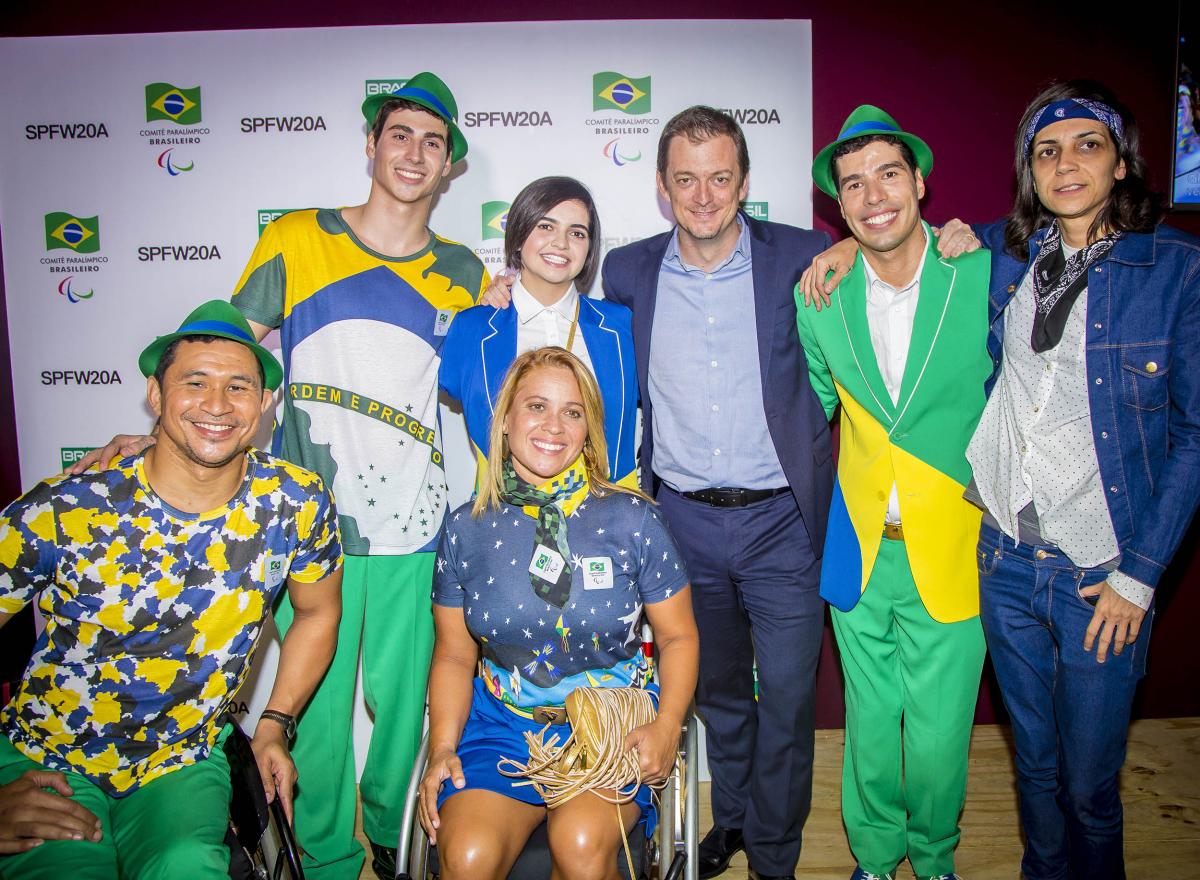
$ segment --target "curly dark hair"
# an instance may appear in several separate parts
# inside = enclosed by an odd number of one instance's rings
[[[1005,232],[1005,248],[1021,260],[1029,259],[1028,242],[1036,231],[1047,226],[1055,216],[1043,206],[1035,191],[1030,150],[1024,145],[1025,134],[1034,117],[1048,104],[1072,98],[1083,98],[1109,105],[1120,115],[1124,129],[1123,139],[1114,139],[1120,159],[1124,160],[1126,173],[1124,178],[1115,182],[1107,203],[1097,215],[1089,232],[1089,240],[1103,229],[1115,232],[1149,232],[1161,221],[1163,213],[1163,198],[1148,187],[1146,164],[1140,153],[1140,139],[1138,127],[1131,111],[1117,100],[1112,91],[1100,83],[1089,80],[1073,80],[1049,85],[1028,104],[1017,130],[1015,148],[1016,191],[1013,207],[1008,217]]]

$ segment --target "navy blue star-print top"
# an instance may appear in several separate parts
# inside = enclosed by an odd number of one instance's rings
[[[590,495],[567,520],[572,584],[570,596],[562,609],[542,601],[532,590],[529,571],[535,555],[535,520],[511,504],[473,519],[469,503],[455,510],[448,520],[437,553],[433,601],[440,606],[463,608],[467,628],[482,647],[484,680],[494,697],[521,707],[561,704],[569,692],[578,686],[643,687],[651,678],[650,663],[641,650],[640,626],[644,605],[664,601],[687,585],[687,575],[676,544],[651,501],[625,493],[611,493],[605,496]]]

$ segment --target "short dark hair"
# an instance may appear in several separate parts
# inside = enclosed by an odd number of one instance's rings
[[[915,174],[917,164],[914,153],[909,145],[900,138],[893,135],[883,134],[868,134],[845,141],[836,147],[830,158],[830,169],[834,182],[835,191],[840,192],[840,178],[837,168],[837,160],[842,157],[858,151],[873,142],[883,142],[897,147],[903,160],[910,171]]]
[[[178,346],[183,342],[190,342],[211,343],[215,341],[220,341],[224,342],[233,341],[226,337],[207,334],[198,334],[178,338],[170,342],[163,351],[154,372],[153,377],[161,389],[163,385],[163,380],[166,372],[173,363],[176,357]],[[263,364],[256,355],[254,359],[258,372],[259,390],[265,389],[265,378]]]
[[[738,123],[728,113],[703,105],[696,105],[682,111],[671,118],[661,132],[658,144],[657,171],[665,181],[667,173],[667,162],[670,143],[676,136],[685,136],[694,144],[724,135],[732,139],[736,148],[741,179],[745,181],[750,169],[750,161],[745,137]]]
[[[588,216],[588,251],[582,268],[575,280],[577,289],[585,292],[590,286],[598,269],[600,246],[600,222],[591,192],[579,180],[564,176],[549,176],[531,182],[517,195],[508,211],[504,241],[505,266],[521,269],[521,249],[538,222],[557,205],[565,201],[579,201],[585,206]]]
[[[1055,83],[1044,89],[1029,103],[1018,126],[1015,141],[1016,192],[1013,207],[1007,219],[1005,231],[1005,249],[1020,259],[1027,260],[1029,252],[1028,242],[1037,231],[1055,219],[1054,215],[1043,206],[1036,193],[1032,169],[1032,148],[1025,145],[1025,135],[1034,118],[1046,105],[1071,98],[1081,98],[1106,104],[1120,115],[1125,135],[1120,139],[1109,129],[1108,135],[1115,145],[1119,159],[1125,162],[1125,178],[1115,181],[1106,204],[1097,215],[1089,232],[1089,240],[1102,229],[1118,232],[1151,232],[1163,216],[1162,196],[1150,190],[1147,180],[1147,166],[1140,153],[1140,133],[1132,112],[1117,100],[1113,92],[1101,83],[1090,80],[1072,80],[1061,83]]]
[[[376,115],[371,132],[372,140],[377,143],[383,132],[386,121],[392,113],[398,110],[413,110],[425,113],[437,119],[446,129],[446,144],[447,156],[452,155],[453,150],[452,135],[450,131],[450,127],[443,118],[429,108],[411,100],[398,98],[391,98],[384,102],[380,107]]]

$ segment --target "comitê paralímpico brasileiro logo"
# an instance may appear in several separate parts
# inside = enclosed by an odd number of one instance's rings
[[[482,204],[482,219],[481,236],[483,240],[504,238],[510,203],[505,201],[489,201]]]

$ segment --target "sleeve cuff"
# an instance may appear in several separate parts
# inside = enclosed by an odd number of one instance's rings
[[[1107,580],[1109,584],[1116,593],[1126,600],[1136,605],[1144,611],[1149,609],[1154,596],[1154,589],[1119,571],[1112,571]]]

